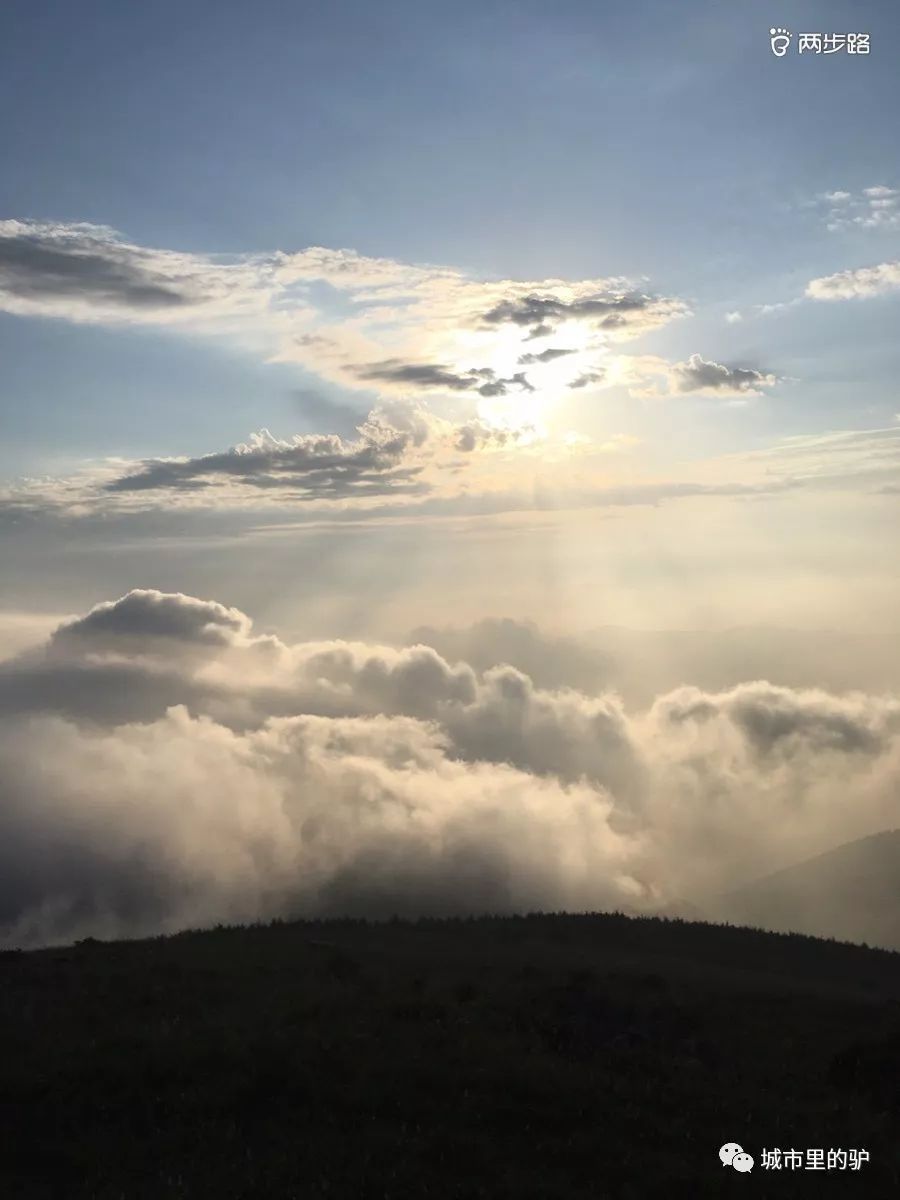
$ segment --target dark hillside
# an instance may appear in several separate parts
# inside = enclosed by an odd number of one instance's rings
[[[606,1197],[896,1195],[900,1178],[900,955],[807,938],[731,928],[617,916],[536,916],[465,921],[288,923],[187,933],[168,938],[0,955],[0,1035],[2,1042],[0,1181],[7,1196],[155,1200],[161,1197],[450,1198],[602,1200]],[[872,1161],[859,1171],[763,1171],[760,1151],[775,1148],[867,1148]],[[757,1159],[750,1182],[718,1163],[718,1148],[735,1140]]]

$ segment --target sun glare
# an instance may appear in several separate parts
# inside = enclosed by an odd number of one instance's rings
[[[533,430],[536,435],[545,435],[552,412],[566,392],[583,376],[599,374],[604,353],[602,342],[582,322],[562,322],[550,335],[537,338],[529,337],[527,330],[514,326],[468,336],[456,347],[459,369],[472,369],[476,359],[478,369],[489,369],[497,381],[504,381],[496,394],[481,394],[478,404],[478,417],[491,424],[518,431]]]

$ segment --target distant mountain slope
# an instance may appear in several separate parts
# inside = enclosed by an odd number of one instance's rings
[[[855,841],[741,887],[721,897],[714,918],[779,931],[792,931],[900,950],[900,830],[890,830]]]

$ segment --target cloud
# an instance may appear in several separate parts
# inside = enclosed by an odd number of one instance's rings
[[[672,370],[677,390],[683,392],[710,392],[731,395],[762,395],[761,388],[774,386],[777,381],[776,375],[751,368],[731,367],[711,361],[706,361],[698,354],[692,354],[687,362],[673,364]]]
[[[486,619],[461,628],[416,627],[406,640],[431,645],[448,661],[466,661],[481,672],[499,663],[509,663],[530,677],[538,687],[550,690],[568,687],[590,694],[613,692],[622,695],[628,707],[642,709],[658,696],[679,688],[687,679],[705,692],[728,692],[747,679],[767,679],[790,690],[822,687],[834,692],[900,690],[900,645],[892,636],[873,633],[840,633],[800,628],[742,627],[713,631],[667,630],[647,631],[608,625],[576,635],[552,635],[533,623],[502,619]]]
[[[554,363],[565,356],[574,375],[601,372],[612,342],[640,336],[690,312],[678,298],[644,295],[621,279],[555,280],[484,280],[448,266],[406,263],[320,247],[226,255],[196,254],[138,245],[114,230],[100,225],[9,220],[0,223],[0,311],[94,323],[146,325],[190,336],[227,339],[227,346],[270,362],[292,363],[343,389],[413,399],[423,391],[450,399],[472,396],[471,416],[493,420],[497,398],[529,395],[566,386],[556,378]],[[558,327],[577,347],[551,347],[532,353],[527,343]]]
[[[754,681],[718,693],[682,686],[633,714],[614,696],[539,686],[522,671],[503,664],[479,669],[421,644],[398,648],[347,642],[290,643],[256,633],[244,613],[217,602],[145,590],[130,593],[63,624],[45,645],[0,665],[0,765],[5,791],[0,817],[0,927],[4,944],[33,944],[76,937],[147,934],[211,922],[307,913],[456,913],[554,908],[645,907],[714,889],[837,842],[890,824],[900,772],[900,701],[895,697],[791,689]]]
[[[336,520],[358,517],[373,520],[524,511],[651,504],[680,497],[712,495],[748,495],[795,486],[790,480],[723,479],[636,479],[632,468],[618,480],[610,468],[609,455],[635,444],[635,439],[619,433],[596,442],[572,430],[550,435],[522,412],[513,423],[477,417],[448,421],[422,402],[385,398],[358,422],[355,439],[335,434],[297,434],[282,440],[265,428],[228,450],[195,456],[92,462],[70,477],[19,480],[0,491],[0,518],[7,527],[41,521],[133,520],[136,532],[151,514],[212,514],[239,533],[255,513],[259,528],[291,518],[309,520],[327,513]],[[705,362],[695,355],[688,364],[672,365],[661,359],[634,357],[628,384],[637,393],[638,383],[657,374],[666,380],[670,394],[703,388],[721,394],[754,395],[756,383],[774,381],[774,376]],[[525,376],[488,382],[519,385],[517,396],[527,402],[532,390]],[[594,376],[569,381],[568,387],[590,386]],[[479,371],[478,379],[486,380],[491,372]]]
[[[522,911],[540,896],[574,908],[616,903],[628,890],[618,868],[626,841],[607,828],[603,798],[584,785],[566,789],[500,765],[465,765],[448,758],[442,737],[417,722],[380,719],[365,721],[292,718],[241,735],[176,707],[156,722],[88,733],[64,721],[43,717],[16,727],[14,740],[0,733],[0,756],[25,803],[4,814],[3,884],[0,893],[0,918],[12,943],[83,936],[145,934],[205,923],[301,913],[367,915]],[[39,748],[51,737],[67,780],[56,790],[36,764]],[[569,861],[573,838],[588,836],[580,862]],[[35,863],[39,841],[44,872],[26,874],[18,864]],[[118,788],[110,789],[110,774],[122,774]]]
[[[585,445],[585,438],[568,432],[552,443],[536,438],[527,426],[510,431],[474,420],[452,427],[452,440],[440,442],[440,454],[425,449],[424,464],[343,476],[330,469],[291,476],[210,474],[206,459],[156,460],[130,465],[125,473],[109,467],[79,479],[25,481],[0,493],[0,520],[10,529],[61,524],[86,537],[114,533],[119,537],[185,536],[191,531],[184,523],[187,514],[197,521],[196,533],[214,529],[218,535],[247,535],[329,521],[342,525],[352,522],[430,521],[438,518],[656,505],[673,500],[708,497],[751,497],[786,492],[803,486],[803,479],[790,477],[704,481],[670,479],[615,483],[609,471],[609,457],[636,443],[627,435],[614,435],[602,442]],[[499,463],[477,463],[482,454],[498,456]],[[514,461],[524,451],[527,465]],[[572,473],[575,458],[581,469]],[[545,465],[535,474],[537,462]]]
[[[450,664],[429,647],[415,646],[401,650],[351,643],[309,643],[289,648],[273,638],[251,636],[251,622],[236,609],[182,595],[138,590],[60,627],[47,644],[46,655],[15,660],[0,677],[0,709],[10,713],[21,696],[25,712],[44,705],[52,711],[106,720],[104,687],[129,673],[127,705],[133,716],[159,717],[171,703],[193,703],[232,725],[258,724],[273,712],[363,717],[389,715],[439,721],[452,732],[457,753],[469,760],[479,759],[488,741],[499,760],[542,774],[555,773],[574,779],[587,772],[596,780],[620,769],[629,756],[618,710],[603,700],[591,701],[566,693],[551,697],[533,686],[529,678],[509,666],[493,668],[479,679],[467,664]]]
[[[374,407],[364,419],[357,416],[356,438],[332,434],[297,434],[285,440],[262,428],[247,441],[224,451],[197,456],[131,460],[113,459],[87,464],[70,478],[23,479],[0,491],[0,516],[11,522],[45,517],[80,518],[100,513],[133,514],[163,507],[230,512],[233,516],[256,509],[265,512],[299,506],[336,511],[355,507],[364,513],[380,498],[412,500],[432,493],[449,463],[452,451],[472,422],[457,424],[444,420],[423,405],[411,401],[387,399]],[[513,442],[525,429],[502,432],[487,421],[476,422],[479,447]]]
[[[406,364],[393,359],[382,363],[362,365],[354,369],[360,379],[377,382],[394,382],[428,388],[433,387],[454,390],[468,390],[475,386],[480,376],[474,371],[464,375],[455,374],[445,366],[434,364]]]
[[[8,220],[0,222],[0,309],[19,315],[45,315],[77,321],[129,322],[155,324],[174,324],[265,304],[269,285],[266,264],[261,260],[218,262],[206,257],[136,246],[106,227],[87,224],[61,224]]]
[[[6,296],[25,300],[64,300],[76,296],[124,308],[147,309],[175,307],[189,303],[191,299],[191,280],[167,275],[133,248],[102,241],[86,232],[79,240],[68,230],[63,234],[51,227],[21,229],[18,223],[4,222],[0,236],[0,284]]]
[[[893,231],[900,227],[900,190],[881,184],[862,189],[858,194],[840,190],[818,196],[818,203],[825,208],[824,217],[827,229],[832,232],[842,232],[853,230]]]
[[[725,318],[727,324],[735,324],[741,322],[743,318],[740,311],[735,310],[726,313]]]
[[[856,298],[864,298],[896,290],[900,285],[900,261],[891,261],[871,267],[845,270],[832,275],[811,280],[806,288],[806,295],[815,300],[840,300]]]
[[[390,383],[413,386],[417,388],[457,391],[473,391],[484,397],[507,395],[512,387],[528,393],[535,390],[523,373],[518,372],[507,378],[498,378],[496,372],[490,367],[474,368],[456,374],[444,365],[403,363],[393,359],[382,363],[370,364],[354,368],[355,373],[362,380],[379,383]]]
[[[900,478],[900,428],[887,427],[882,429],[829,431],[813,435],[800,435],[785,439],[766,450],[749,452],[741,456],[744,462],[765,464],[766,477],[773,479],[791,480],[798,487],[810,488],[855,489],[870,493],[874,489],[881,490]]]
[[[674,317],[686,314],[686,308],[681,302],[637,293],[608,291],[568,298],[552,294],[530,293],[502,300],[482,316],[487,325],[512,325],[527,329],[529,340],[550,336],[561,322],[582,322],[604,331],[614,331],[621,335],[632,335],[668,322]]]
[[[548,348],[538,353],[527,353],[520,355],[518,360],[519,364],[527,365],[531,364],[551,362],[559,358],[567,356],[577,352],[573,349],[559,348]]]
[[[315,499],[335,500],[394,494],[422,494],[430,489],[416,478],[423,468],[399,465],[412,440],[409,433],[370,420],[360,427],[360,439],[348,443],[336,435],[297,435],[290,441],[279,440],[263,429],[249,441],[223,454],[209,454],[197,458],[150,460],[133,472],[121,476],[106,484],[106,491],[116,493],[168,489],[177,491],[207,488],[224,481],[235,481],[246,487],[289,493],[294,500]]]
[[[526,427],[510,430],[490,426],[476,419],[459,426],[454,444],[456,449],[467,453],[488,445],[503,446],[514,444],[522,437],[530,437],[534,431]]]
[[[604,382],[606,376],[606,372],[602,370],[584,372],[569,382],[568,387],[573,390],[583,388]]]
[[[292,439],[280,440],[264,429],[230,451],[196,457],[147,460],[99,480],[100,495],[93,496],[95,504],[121,497],[149,497],[158,492],[194,507],[226,502],[240,508],[254,505],[254,493],[270,506],[290,507],[299,503],[320,508],[369,511],[377,500],[412,502],[433,495],[458,493],[458,486],[441,482],[460,470],[460,461],[450,458],[451,452],[507,448],[536,435],[533,428],[523,423],[512,429],[475,418],[455,424],[442,419],[419,403],[388,400],[376,406],[358,426],[356,440],[329,434],[294,435]],[[517,383],[529,391],[526,380],[517,378],[502,383]]]
[[[251,627],[250,619],[238,610],[212,601],[204,601],[178,593],[168,594],[147,590],[135,590],[117,601],[101,603],[83,617],[61,623],[50,638],[51,649],[73,646],[77,653],[87,646],[91,651],[127,647],[136,640],[145,647],[158,642],[215,647],[229,646],[246,639]]]
[[[633,394],[651,397],[695,393],[742,398],[763,395],[763,389],[774,386],[779,378],[773,373],[749,367],[730,366],[706,359],[696,352],[683,362],[670,363],[656,356],[634,356],[628,364],[629,384]],[[659,377],[664,383],[664,390],[655,384],[650,385],[646,381]]]
[[[797,691],[764,683],[741,685],[715,698],[697,688],[682,688],[659,700],[654,707],[655,716],[661,723],[699,725],[724,718],[741,733],[755,752],[768,758],[774,755],[790,757],[801,744],[823,753],[835,750],[843,754],[879,755],[899,729],[900,703],[858,695],[841,699],[816,690]]]
[[[762,316],[768,316],[787,311],[804,302],[802,297],[796,297],[791,300],[778,302],[768,303],[755,306],[758,313]]]

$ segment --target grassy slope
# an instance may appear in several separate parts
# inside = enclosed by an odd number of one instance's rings
[[[10,1197],[195,1197],[403,1197],[577,1198],[683,1196],[897,1195],[900,1176],[898,1029],[900,1025],[900,955],[746,930],[611,916],[537,916],[462,922],[284,924],[189,933],[170,938],[0,955],[0,1185]],[[718,1145],[733,1139],[757,1156],[762,1147],[865,1147],[873,1163],[859,1174],[755,1171],[749,1181],[717,1163]]]

